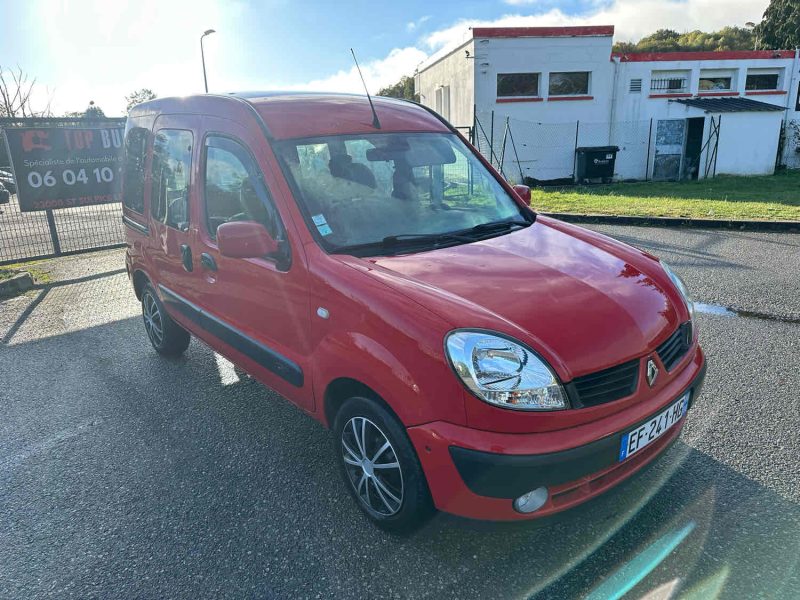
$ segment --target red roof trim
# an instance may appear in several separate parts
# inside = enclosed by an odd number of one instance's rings
[[[472,34],[473,38],[504,38],[527,37],[577,37],[600,36],[612,36],[614,33],[614,25],[607,26],[582,26],[560,27],[477,27],[472,29]]]
[[[611,56],[618,56],[622,62],[651,62],[693,60],[722,60],[757,59],[794,58],[794,50],[759,50],[757,51],[717,51],[683,52],[643,53],[614,54]]]

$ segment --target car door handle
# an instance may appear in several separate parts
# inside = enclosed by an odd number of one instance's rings
[[[181,256],[183,267],[187,272],[193,272],[193,258],[191,248],[188,244],[182,244],[180,247],[181,252]]]
[[[205,252],[201,254],[201,265],[206,269],[212,271],[217,271],[217,264],[214,258],[209,254]]]

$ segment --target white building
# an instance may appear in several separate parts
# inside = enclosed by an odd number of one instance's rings
[[[509,180],[530,177],[539,181],[574,177],[576,146],[619,146],[615,178],[693,178],[724,174],[772,174],[777,162],[799,167],[796,132],[800,130],[800,58],[797,51],[688,52],[612,55],[613,26],[572,27],[473,28],[456,47],[447,48],[420,65],[415,82],[422,103],[433,108],[457,127],[475,127],[478,146],[502,165]],[[781,130],[786,128],[787,139],[778,158]]]

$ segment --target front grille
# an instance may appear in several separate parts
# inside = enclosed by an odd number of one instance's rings
[[[667,370],[668,371],[672,370],[688,351],[691,345],[692,339],[692,327],[691,322],[686,322],[680,326],[670,337],[657,348],[657,354]]]
[[[634,394],[638,381],[640,360],[636,359],[607,369],[576,378],[567,386],[574,408],[588,407],[610,402]]]

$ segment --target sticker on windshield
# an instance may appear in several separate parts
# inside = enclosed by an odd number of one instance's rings
[[[332,230],[328,224],[324,215],[322,214],[312,215],[312,220],[316,226],[321,236],[326,236],[332,234]]]

